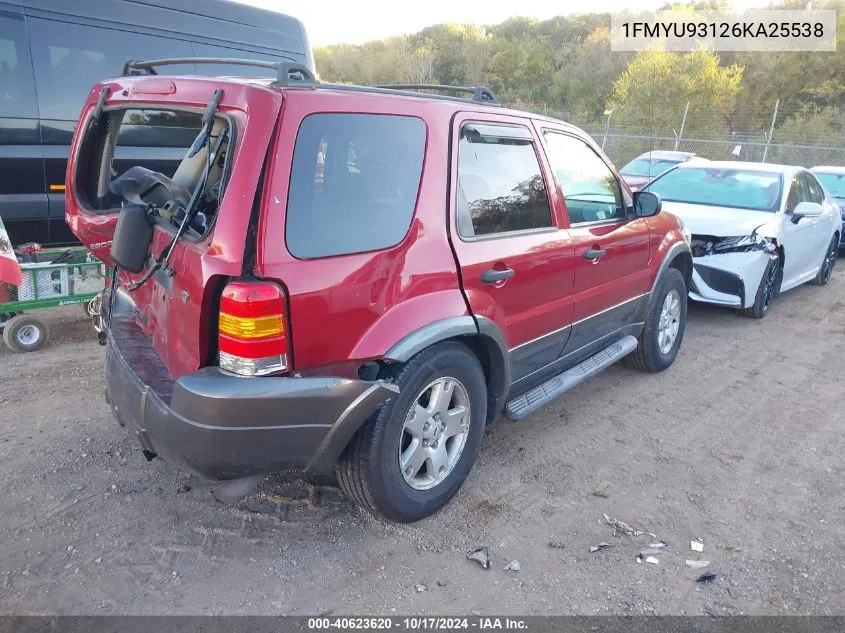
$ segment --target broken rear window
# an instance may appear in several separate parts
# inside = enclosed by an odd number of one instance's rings
[[[89,211],[113,211],[130,202],[150,205],[160,220],[178,225],[195,189],[202,186],[197,199],[197,212],[190,225],[188,234],[196,238],[208,231],[214,219],[221,200],[225,183],[227,149],[231,134],[228,120],[222,117],[216,118],[209,138],[194,155],[190,157],[191,147],[203,132],[202,112],[178,110],[132,108],[107,111],[102,120],[104,124],[94,126],[83,141],[84,145],[78,165],[75,186],[80,199]],[[221,146],[215,158],[208,166],[209,149],[216,146],[218,140]],[[208,174],[203,184],[203,174],[207,168]]]

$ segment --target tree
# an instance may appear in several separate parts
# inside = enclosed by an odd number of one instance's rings
[[[637,54],[615,82],[609,106],[617,108],[613,118],[617,128],[621,125],[641,132],[650,131],[655,134],[671,136],[673,131],[679,129],[682,113],[687,102],[709,115],[689,118],[685,129],[693,134],[722,134],[736,102],[736,97],[741,84],[743,69],[739,65],[722,66],[715,52],[696,51],[683,54],[660,51],[644,51]]]

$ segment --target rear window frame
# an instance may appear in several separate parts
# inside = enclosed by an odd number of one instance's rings
[[[229,135],[228,145],[221,178],[221,193],[217,211],[207,229],[200,237],[192,237],[187,232],[181,237],[195,243],[200,243],[212,235],[221,209],[232,173],[234,156],[238,147],[238,128],[235,118],[228,113],[218,110],[215,114],[215,119],[223,119],[227,124]],[[119,213],[120,209],[112,207],[104,209],[97,209],[90,206],[86,195],[78,189],[79,172],[83,162],[79,159],[84,153],[90,140],[89,128],[93,115],[93,110],[78,124],[84,131],[80,140],[77,155],[69,158],[74,162],[72,193],[75,201],[81,210],[88,214],[99,215],[114,213]],[[107,106],[103,108],[103,116],[115,112],[137,110],[179,112],[203,116],[204,108],[183,106],[165,107],[166,104],[152,104],[145,102],[126,102],[116,106]],[[170,234],[174,235],[178,229],[170,222],[156,216],[154,221],[155,225],[163,228]],[[115,139],[120,135],[119,130]]]
[[[427,166],[430,137],[430,128],[425,118],[417,114],[398,112],[321,110],[309,112],[298,122],[290,156],[284,218],[282,229],[282,241],[287,252],[294,260],[306,262],[386,252],[401,246],[408,238],[417,216]],[[420,169],[416,194],[404,233],[395,242],[374,248],[308,256],[304,256],[292,250],[289,234],[289,223],[291,215],[291,195],[297,146],[303,126],[311,117],[325,117],[325,116],[378,117],[400,118],[417,121],[421,124],[423,133]]]

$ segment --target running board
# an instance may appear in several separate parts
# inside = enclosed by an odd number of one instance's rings
[[[630,334],[619,339],[597,353],[568,370],[551,378],[539,386],[508,402],[505,407],[505,414],[508,419],[518,421],[547,404],[559,396],[575,387],[587,378],[605,369],[635,350],[637,346],[637,339]]]

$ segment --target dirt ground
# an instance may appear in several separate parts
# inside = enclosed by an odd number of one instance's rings
[[[664,374],[651,376],[617,365],[520,423],[502,422],[488,429],[478,462],[462,490],[444,512],[414,525],[382,524],[359,512],[335,489],[280,476],[267,479],[257,492],[232,507],[212,499],[210,486],[190,479],[159,459],[148,464],[126,432],[115,424],[103,398],[103,350],[78,306],[44,313],[54,329],[52,345],[36,354],[18,355],[0,349],[0,614],[425,614],[845,614],[845,473],[840,365],[845,354],[845,266],[840,263],[828,287],[803,286],[780,297],[766,320],[753,322],[721,309],[693,305],[678,362]],[[669,544],[656,565],[635,561],[640,549],[659,539]],[[657,536],[614,536],[602,513]],[[702,585],[685,559],[707,560],[716,580]],[[493,566],[486,571],[465,556],[479,546],[488,546]],[[704,539],[702,555],[689,550],[692,537]],[[589,547],[604,540],[614,547],[590,554]],[[521,572],[502,571],[511,560],[519,560]]]

